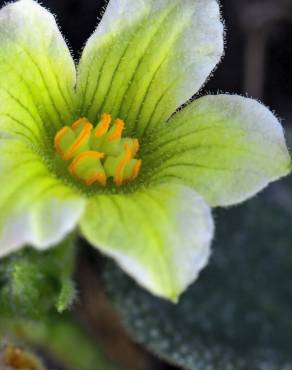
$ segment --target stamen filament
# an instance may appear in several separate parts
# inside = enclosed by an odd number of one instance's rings
[[[142,162],[142,160],[137,160],[133,169],[133,171],[131,177],[130,176],[129,181],[131,181],[135,180],[138,176],[141,168]]]
[[[95,137],[98,138],[104,135],[108,131],[110,123],[111,123],[111,115],[110,115],[106,113],[104,114],[103,114],[101,122],[99,126],[96,130],[95,133]]]
[[[76,168],[79,163],[82,159],[90,157],[93,158],[99,159],[104,158],[104,153],[92,151],[87,151],[78,155],[69,166],[69,171],[70,171],[72,175],[77,176],[76,172]]]
[[[108,137],[108,141],[113,141],[119,138],[121,138],[122,131],[124,130],[124,125],[125,127],[124,121],[120,120],[122,119],[117,119],[115,122],[115,129],[113,133]]]
[[[64,126],[60,131],[59,130],[55,137],[55,148],[58,154],[61,155],[62,159],[64,159],[63,151],[62,150],[61,145],[61,141],[64,137],[69,131],[70,130],[68,126]]]
[[[62,159],[67,160],[73,157],[76,151],[77,151],[87,138],[89,138],[93,125],[90,123],[86,123],[84,127],[76,140],[64,155]]]
[[[101,173],[96,173],[96,174],[87,180],[85,181],[86,185],[91,185],[96,182],[100,183],[98,184],[104,187],[106,186],[106,175]]]
[[[126,144],[125,147],[125,155],[124,157],[117,166],[115,175],[114,180],[117,186],[121,186],[123,182],[123,172],[127,164],[131,159],[131,151],[130,146]]]

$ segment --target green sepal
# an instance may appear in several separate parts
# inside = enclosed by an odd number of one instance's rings
[[[43,316],[52,310],[57,310],[61,312],[70,308],[76,296],[75,284],[72,279],[75,265],[75,242],[72,236],[68,238],[57,247],[46,252],[41,253],[31,249],[27,248],[1,260],[0,267],[0,314],[4,314],[12,316],[33,318]]]

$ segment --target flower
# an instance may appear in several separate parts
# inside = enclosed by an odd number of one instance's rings
[[[4,6],[0,12],[0,177],[1,181],[0,204],[0,252],[2,256],[29,244],[40,249],[54,245],[78,225],[85,238],[105,254],[114,258],[121,267],[152,293],[175,301],[208,262],[213,234],[213,224],[210,207],[227,206],[241,202],[258,192],[270,182],[289,173],[291,166],[282,129],[276,117],[265,107],[256,101],[239,96],[211,95],[199,98],[177,112],[181,106],[197,92],[220,60],[223,52],[223,32],[218,3],[214,0],[110,0],[99,26],[87,42],[77,68],[51,14],[33,0],[21,0]]]

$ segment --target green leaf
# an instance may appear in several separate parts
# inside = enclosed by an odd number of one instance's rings
[[[125,120],[128,134],[140,136],[159,122],[164,122],[182,104],[196,93],[219,61],[223,50],[223,26],[220,20],[219,7],[216,0],[186,0],[177,2],[172,0],[122,0],[109,2],[105,13],[97,29],[88,41],[83,53],[79,67],[79,78],[77,84],[77,89],[81,102],[80,111],[95,123],[103,112],[111,113],[115,117],[119,117]]]
[[[241,206],[227,210],[218,210],[217,219],[217,232],[212,259],[200,278],[182,297],[178,305],[172,305],[156,298],[140,288],[126,275],[112,263],[108,264],[104,275],[107,289],[124,324],[134,339],[160,357],[184,369],[195,370],[292,370],[291,344],[292,340],[292,316],[291,309],[292,295],[291,284],[292,276],[291,227],[292,205],[292,182],[289,178],[267,190],[262,196]]]
[[[141,190],[134,193],[113,195],[101,195],[90,201],[86,211],[81,221],[81,228],[88,241],[106,254],[114,258],[123,269],[154,294],[176,301],[178,297],[190,283],[196,279],[200,270],[206,265],[210,252],[209,248],[213,232],[213,224],[209,208],[195,192],[188,188],[176,185],[162,185],[162,186]]]
[[[288,174],[291,169],[291,162],[280,123],[271,112],[257,101],[239,96],[223,95],[201,97],[178,113],[167,123],[159,127],[148,139],[148,143],[141,155],[144,159],[143,166],[151,170],[144,174],[147,178],[151,178],[150,182],[155,184],[168,181],[176,181],[194,188],[212,206],[226,206],[241,202],[252,196],[265,187],[268,183]]]
[[[26,147],[26,145],[13,140],[7,139],[0,141],[0,155],[1,159],[0,170],[1,187],[0,198],[0,256],[5,255],[27,244],[42,249],[56,244],[62,240],[77,224],[85,206],[85,200],[76,192],[51,175],[48,167],[43,158],[38,154]]]
[[[36,2],[31,0],[20,0],[3,7],[0,11],[0,94],[0,131],[20,138],[43,149],[49,146],[53,146],[51,139],[58,129],[64,125],[72,123],[76,115],[74,111],[75,99],[73,95],[76,78],[75,66],[65,42],[59,31],[53,16]]]

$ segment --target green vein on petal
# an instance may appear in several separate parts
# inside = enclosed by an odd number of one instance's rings
[[[43,147],[52,144],[49,140],[61,126],[72,122],[76,115],[75,110],[74,86],[76,81],[76,73],[74,63],[64,40],[59,31],[54,18],[48,11],[32,0],[21,0],[3,7],[0,11],[0,124],[0,131]]]
[[[126,121],[128,134],[140,136],[155,127],[158,122],[165,121],[183,103],[196,93],[220,59],[223,48],[223,27],[220,21],[219,8],[216,0],[186,0],[182,2],[176,2],[169,0],[121,0],[117,2],[109,2],[106,12],[97,29],[88,42],[84,50],[79,67],[79,77],[77,83],[77,88],[81,103],[81,112],[95,123],[102,112],[107,112]]]
[[[142,285],[156,295],[176,301],[178,297],[192,281],[196,279],[200,271],[207,263],[210,252],[210,244],[213,233],[213,224],[210,210],[200,196],[189,188],[178,185],[163,185],[142,190],[131,194],[117,195],[100,195],[90,201],[86,211],[81,220],[81,230],[90,243],[94,245],[107,255],[112,256],[121,267]]]
[[[223,95],[202,97],[178,113],[168,122],[152,133],[144,150],[144,167],[150,170],[144,175],[150,178],[150,183],[173,181],[185,184],[193,188],[204,197],[211,206],[226,206],[241,202],[253,195],[263,188],[270,182],[288,174],[291,168],[291,162],[280,123],[271,112],[257,101],[239,96]]]
[[[80,217],[83,211],[85,201],[75,192],[55,178],[50,174],[48,168],[39,155],[31,150],[24,144],[18,141],[5,139],[0,141],[0,180],[1,184],[0,201],[0,256],[6,255],[26,244],[30,244],[38,248],[44,248],[58,243],[69,232],[74,228]]]

